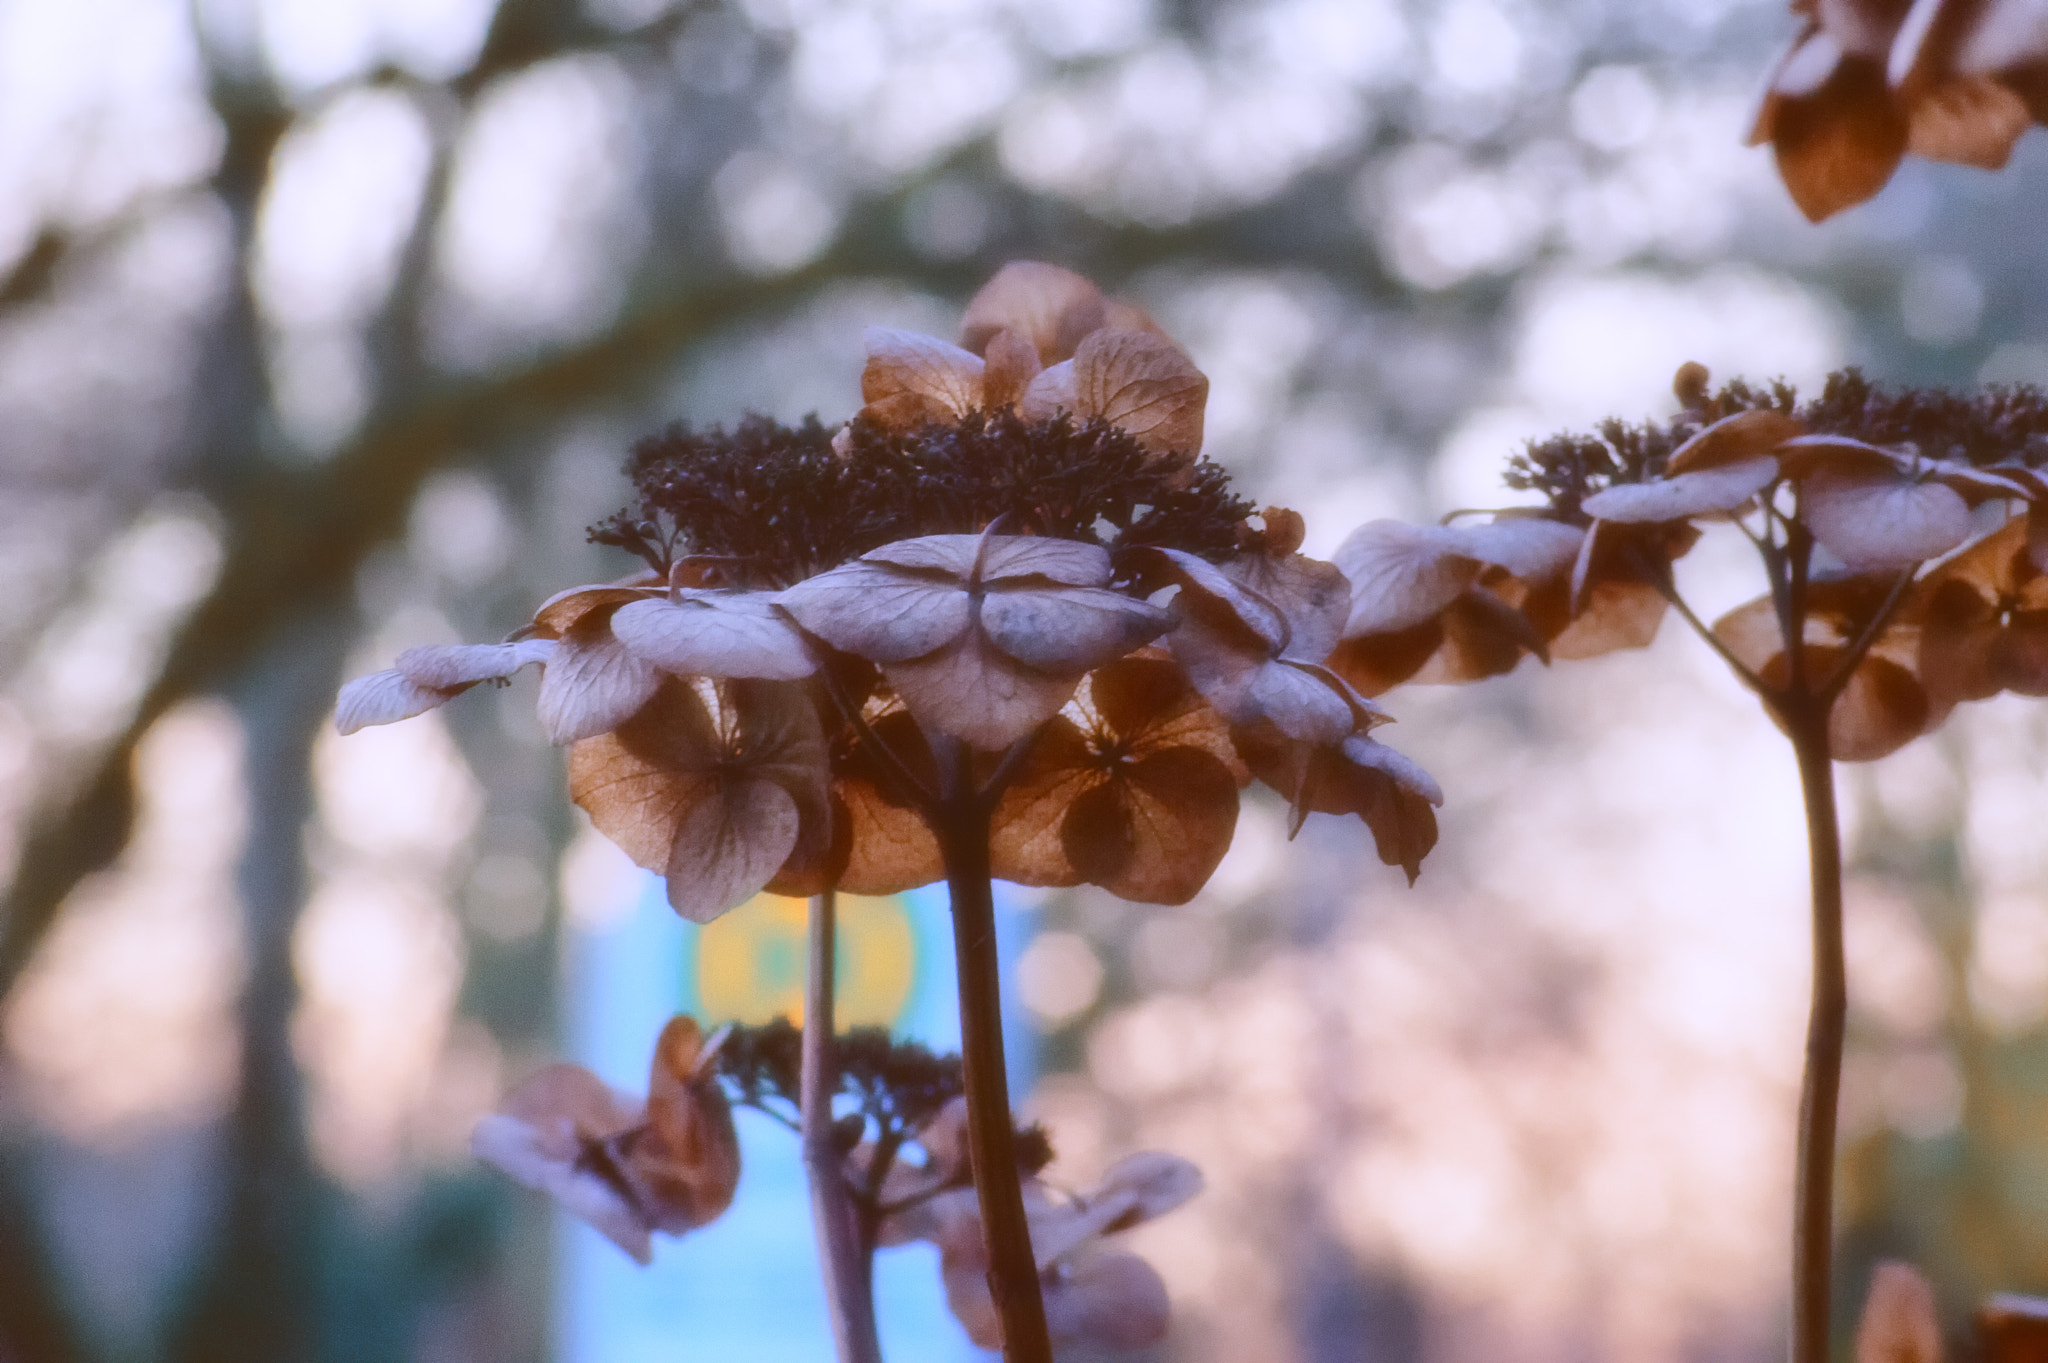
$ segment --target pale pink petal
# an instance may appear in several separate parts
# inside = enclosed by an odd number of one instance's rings
[[[658,667],[635,656],[611,633],[607,612],[601,609],[578,620],[558,642],[557,648],[544,673],[536,710],[543,730],[554,744],[567,744],[615,729],[639,711],[657,692],[664,674]]]
[[[1119,1251],[1105,1251],[1088,1256],[1069,1266],[1045,1287],[1045,1300],[1048,1329],[1058,1343],[1087,1343],[1116,1350],[1139,1350],[1160,1342],[1168,1332],[1170,1305],[1167,1290],[1158,1273],[1142,1257]]]
[[[1810,476],[1801,486],[1800,515],[1817,540],[1853,571],[1874,571],[1905,566],[1941,555],[1965,541],[1970,531],[1969,509],[1960,494],[1937,482],[1913,483],[1893,476],[1848,474],[1823,471]]]
[[[1925,158],[1991,170],[2005,167],[2020,136],[2034,123],[2026,101],[2008,86],[1989,76],[1960,76],[1939,81],[1920,91],[1909,101],[1908,152]]]
[[[1552,578],[1570,569],[1586,532],[1580,527],[1540,517],[1497,514],[1491,522],[1454,524],[1443,529],[1459,553],[1483,563],[1498,566],[1529,583]]]
[[[1269,719],[1288,736],[1311,742],[1326,743],[1340,741],[1354,732],[1359,722],[1347,699],[1319,676],[1280,660],[1257,669],[1234,712],[1211,700],[1226,720],[1241,725]]]
[[[463,688],[446,689],[421,686],[395,670],[387,670],[351,680],[342,687],[337,699],[336,726],[339,733],[346,736],[368,726],[387,724],[418,715],[446,703]]]
[[[1279,610],[1286,621],[1289,636],[1281,652],[1284,657],[1321,663],[1337,647],[1350,613],[1353,592],[1347,576],[1333,564],[1296,553],[1277,554],[1268,552],[1245,554],[1224,565],[1226,574]]]
[[[1112,578],[1112,564],[1108,551],[1095,544],[1050,537],[996,535],[987,537],[986,551],[982,557],[981,581],[990,582],[1037,575],[1055,582],[1078,587],[1102,587]]]
[[[993,646],[981,630],[965,630],[955,643],[922,658],[883,664],[883,672],[914,717],[927,729],[954,736],[979,749],[1002,750],[1052,717],[1074,694],[1081,678],[1076,674],[1050,676],[1018,664]]]
[[[499,644],[416,647],[402,652],[395,661],[395,669],[420,686],[436,688],[457,688],[485,681],[509,678],[527,665],[548,663],[555,649],[555,641],[537,638]]]
[[[921,580],[896,571],[885,562],[854,561],[799,583],[780,594],[781,606],[805,629],[835,647],[884,664],[931,654],[957,640],[970,626],[969,598],[964,591],[943,581]]]
[[[1934,1290],[1925,1277],[1909,1263],[1881,1260],[1874,1269],[1855,1339],[1854,1363],[1940,1363],[1942,1356],[1942,1335]]]
[[[1024,664],[1048,673],[1081,673],[1120,658],[1173,626],[1173,616],[1166,610],[1102,588],[1060,587],[1051,589],[991,590],[981,602],[981,626],[995,646]]]
[[[1762,457],[1641,483],[1614,485],[1584,500],[1583,511],[1599,519],[1624,523],[1660,523],[1737,510],[1778,477],[1778,463],[1773,457]]]
[[[1186,1158],[1162,1152],[1142,1151],[1121,1158],[1107,1170],[1090,1199],[1091,1203],[1112,1197],[1127,1199],[1130,1210],[1113,1224],[1119,1229],[1161,1216],[1187,1203],[1204,1189],[1204,1180],[1199,1168]]]
[[[1470,553],[1466,535],[1437,526],[1418,526],[1394,520],[1374,520],[1354,530],[1337,549],[1332,559],[1350,581],[1353,604],[1343,633],[1348,637],[1391,632],[1416,626],[1436,616],[1463,592],[1478,575],[1481,566]]]
[[[817,663],[797,629],[775,609],[773,594],[705,591],[687,591],[674,602],[656,599],[623,605],[612,618],[612,633],[636,656],[676,675],[794,680],[813,675]]]

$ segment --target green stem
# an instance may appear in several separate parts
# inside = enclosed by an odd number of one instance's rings
[[[1832,1194],[1847,998],[1843,937],[1842,860],[1828,733],[1829,699],[1809,697],[1787,703],[1781,711],[1791,735],[1801,778],[1809,840],[1812,895],[1813,984],[1799,1116],[1793,1237],[1793,1363],[1828,1363],[1831,1296]]]
[[[989,840],[992,793],[975,790],[966,746],[955,743],[941,755],[944,775],[942,797],[931,812],[946,871],[953,913],[971,1159],[989,1261],[988,1284],[1001,1324],[1005,1363],[1051,1363],[1052,1351],[1022,1197],[1008,1092],[1000,1007],[1000,980],[993,906]]]
[[[882,1363],[873,1301],[871,1254],[864,1248],[858,1216],[846,1181],[844,1156],[833,1135],[832,1099],[838,1087],[834,988],[836,892],[829,890],[810,899],[806,993],[800,1074],[801,1148],[808,1176],[829,1317],[839,1363]]]

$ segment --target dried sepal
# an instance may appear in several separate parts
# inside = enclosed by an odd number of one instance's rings
[[[825,748],[815,712],[802,688],[786,683],[741,680],[723,681],[706,693],[671,678],[630,722],[572,747],[569,765],[570,794],[598,828],[641,866],[665,874],[670,905],[691,921],[707,922],[752,897],[792,861],[800,867],[826,854],[828,837]]]
[[[943,535],[898,542],[791,588],[783,594],[783,606],[807,630],[835,647],[875,662],[912,715],[933,729],[989,751],[1005,748],[1050,718],[1070,698],[1085,672],[1135,649],[1172,625],[1167,612],[1108,588],[1112,570],[1106,550],[1074,541],[991,535]]]
[[[1747,409],[1708,423],[1671,453],[1665,465],[1665,474],[1673,476],[1746,462],[1770,454],[1785,443],[1804,434],[1804,423],[1771,407]],[[1699,383],[1703,386],[1707,379],[1702,367]]]
[[[1765,456],[1707,467],[1647,482],[1614,485],[1586,499],[1582,507],[1588,515],[1610,522],[1637,523],[1674,522],[1700,516],[1723,515],[1741,510],[1780,475],[1776,459]]]
[[[1229,847],[1238,811],[1238,788],[1248,779],[1222,720],[1196,693],[1170,659],[1154,655],[1127,657],[1094,672],[1073,704],[1038,734],[1028,759],[995,811],[991,847],[995,875],[1033,885],[1099,884],[1128,901],[1183,904],[1202,888]]]
[[[1291,802],[1290,834],[1298,830],[1310,812],[1357,816],[1372,829],[1379,857],[1387,865],[1402,867],[1412,884],[1438,835],[1434,807],[1442,803],[1442,790],[1424,769],[1394,749],[1360,734],[1337,743],[1305,742],[1287,735],[1269,723],[1233,727],[1233,742],[1253,774]]]
[[[1896,620],[1884,630],[1860,661],[1830,711],[1828,725],[1830,754],[1839,761],[1867,761],[1886,756],[1937,724],[1947,709],[1931,697],[1917,674],[1920,629],[1908,621]],[[1833,677],[1846,659],[1848,646],[1881,603],[1887,586],[1880,579],[1819,580],[1811,584],[1801,663],[1805,685],[1816,686]],[[1783,688],[1791,682],[1791,662],[1774,601],[1767,594],[1731,611],[1715,622],[1712,630],[1733,655],[1769,687]]]
[[[552,640],[530,639],[495,645],[427,646],[402,651],[393,669],[354,679],[342,687],[336,705],[336,728],[344,736],[368,726],[395,722],[434,709],[481,682],[506,680],[528,665],[549,663],[556,648]]]
[[[1771,143],[1780,175],[1796,205],[1814,223],[1874,196],[1888,181],[1906,152],[1910,121],[1886,85],[1881,60],[1845,51],[1838,37],[1812,21],[1790,47],[1771,80],[1750,141]]]
[[[1984,699],[2004,691],[2033,696],[2048,695],[2048,580],[2035,565],[2030,553],[2031,518],[2015,518],[1945,561],[1914,586],[1914,596],[1901,615],[1919,624],[1918,672],[1936,707],[1944,709],[1958,702]]]
[[[1969,509],[1962,495],[1940,481],[1886,472],[1861,473],[1819,468],[1799,484],[1799,516],[1817,541],[1853,572],[1870,572],[1896,569],[1940,556],[1964,542],[1970,531]]]
[[[868,895],[894,894],[944,878],[944,869],[938,843],[927,822],[902,791],[894,768],[873,751],[873,744],[882,744],[921,781],[934,786],[937,771],[923,733],[909,714],[899,709],[870,714],[867,735],[848,732],[833,760],[834,846],[831,858],[836,886],[845,893]]]
[[[1084,338],[1106,324],[1105,302],[1099,290],[1085,278],[1056,266],[1034,261],[1014,261],[1003,266],[970,300],[961,323],[961,344],[970,351],[983,354],[994,335],[1006,330],[1030,342],[1044,367],[1071,358]]]
[[[1940,1325],[1932,1286],[1916,1268],[1902,1261],[1880,1261],[1874,1269],[1855,1338],[1854,1363],[1940,1363],[1942,1352]]]
[[[1100,419],[1128,432],[1150,451],[1199,453],[1209,381],[1175,343],[1154,333],[1103,329],[1088,335],[1071,359],[1049,367],[1032,380],[1019,405],[1027,419],[1045,420],[1064,410],[1077,420]]]
[[[924,422],[950,422],[983,406],[984,361],[980,356],[934,337],[895,328],[870,327],[863,333],[868,356],[862,377],[863,414],[891,429],[911,429]]]
[[[740,1154],[729,1105],[710,1068],[708,1053],[694,1020],[681,1016],[667,1023],[656,1046],[646,1101],[613,1089],[580,1065],[550,1065],[528,1078],[474,1128],[472,1152],[518,1182],[552,1197],[566,1210],[594,1226],[640,1263],[651,1263],[653,1233],[679,1235],[708,1223],[729,1207],[740,1175]]]
[[[649,599],[624,604],[611,616],[611,632],[634,656],[674,675],[797,680],[814,674],[818,663],[800,633],[776,607],[774,593],[683,589],[668,599]]]
[[[1432,620],[1470,586],[1480,573],[1482,564],[1467,552],[1467,544],[1447,528],[1383,519],[1369,522],[1350,533],[1333,555],[1333,563],[1344,573],[1351,586],[1351,605],[1343,633],[1349,638],[1403,631]]]

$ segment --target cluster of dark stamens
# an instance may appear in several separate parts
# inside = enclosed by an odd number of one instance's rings
[[[1252,505],[1233,493],[1223,468],[1197,456],[1149,452],[1125,431],[1098,419],[1077,423],[1064,415],[1033,422],[1005,410],[899,432],[857,418],[837,452],[830,433],[813,418],[794,428],[751,415],[730,431],[677,426],[637,444],[626,467],[637,493],[634,505],[591,528],[592,541],[628,549],[662,573],[684,556],[700,559],[719,580],[759,587],[785,586],[892,541],[938,533],[975,533],[1000,520],[1003,533],[1044,535],[1096,543],[1115,551],[1138,546],[1173,547],[1219,561],[1242,549]]]

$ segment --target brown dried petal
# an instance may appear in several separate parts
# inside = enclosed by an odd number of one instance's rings
[[[1332,560],[1351,582],[1352,608],[1343,633],[1350,638],[1405,630],[1431,620],[1461,594],[1477,577],[1481,567],[1466,538],[1442,527],[1413,525],[1393,520],[1375,520],[1355,529],[1337,549]]]
[[[796,680],[813,674],[817,663],[797,629],[775,608],[773,594],[692,590],[679,592],[675,600],[648,599],[623,605],[611,618],[612,633],[634,656],[676,675]]]
[[[984,363],[979,356],[931,336],[894,328],[870,327],[863,334],[868,356],[862,377],[862,394],[870,415],[896,430],[911,427],[923,421],[950,421],[982,406]]]
[[[662,681],[661,669],[631,653],[612,632],[609,619],[618,606],[604,605],[581,614],[563,632],[544,672],[536,709],[543,731],[554,744],[567,744],[612,730],[638,712],[652,698]]]
[[[580,619],[591,612],[606,607],[615,608],[628,602],[656,597],[665,592],[667,584],[650,571],[637,574],[631,585],[616,584],[570,588],[551,596],[538,608],[527,630],[532,636],[545,639],[558,638]]]
[[[1073,358],[1074,412],[1081,419],[1100,418],[1130,433],[1145,449],[1160,452],[1198,453],[1202,445],[1204,410],[1210,382],[1176,344],[1152,333],[1101,329],[1082,340]]]
[[[1758,129],[1772,144],[1781,177],[1800,211],[1815,223],[1875,195],[1889,179],[1904,154],[1908,138],[1908,121],[1887,87],[1882,68],[1875,61],[1847,59],[1831,35],[1811,29],[1788,53],[1758,119]]]
[[[1655,587],[1637,582],[1606,580],[1594,583],[1579,612],[1563,630],[1550,639],[1549,654],[1553,660],[1584,660],[1620,650],[1647,647],[1653,640],[1669,605],[1666,599]]]
[[[1800,491],[1800,516],[1818,541],[1853,571],[1861,572],[1900,568],[1947,553],[1969,537],[1969,509],[1960,494],[1937,482],[1909,482],[1893,476],[1848,474],[1820,471],[1803,481]]]
[[[1114,778],[1085,791],[1068,806],[1060,827],[1062,849],[1078,875],[1128,901],[1172,905],[1188,902],[1205,885],[1230,846],[1238,813],[1238,784],[1228,767],[1208,753],[1176,746],[1132,761]]]
[[[1032,342],[1043,365],[1051,366],[1072,356],[1084,337],[1104,325],[1106,305],[1098,289],[1085,278],[1055,266],[1033,261],[1017,261],[1005,265],[971,298],[962,320],[962,344],[969,350],[981,354],[998,331],[1010,330]]]
[[[1000,330],[990,339],[987,345],[982,383],[982,405],[984,410],[991,411],[1015,407],[1021,400],[1030,383],[1043,368],[1036,349],[1028,338],[1009,330]]]
[[[1925,158],[1991,170],[2001,169],[2008,163],[2015,143],[2034,121],[2025,101],[2009,87],[1988,76],[1950,78],[1920,92],[1910,101],[1908,152]]]
[[[1802,422],[1770,407],[1742,411],[1708,424],[1684,442],[1667,460],[1664,473],[1673,476],[1747,461],[1769,453],[1805,431]]]
[[[1855,1363],[1939,1363],[1942,1355],[1940,1328],[1933,1288],[1914,1267],[1899,1261],[1882,1261],[1875,1266],[1855,1340]]]
[[[1683,520],[1695,516],[1732,512],[1742,507],[1779,476],[1775,458],[1763,457],[1712,466],[1645,483],[1614,485],[1584,500],[1583,510],[1598,519],[1628,523],[1654,523]]]
[[[678,1016],[666,1025],[657,1043],[650,1076],[647,1131],[630,1145],[626,1162],[630,1180],[654,1218],[656,1230],[678,1235],[711,1222],[730,1206],[740,1177],[740,1151],[729,1103],[715,1076],[709,1073],[698,1025],[688,1016]]]

